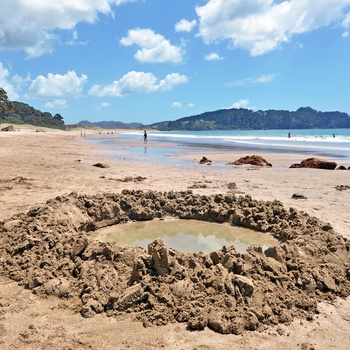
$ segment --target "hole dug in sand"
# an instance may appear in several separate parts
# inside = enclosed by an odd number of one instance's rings
[[[114,242],[119,246],[123,247],[130,246],[135,247],[139,246],[147,250],[150,243],[157,239],[161,239],[167,246],[178,250],[184,253],[203,252],[208,253],[220,249],[224,246],[234,246],[239,253],[245,253],[248,247],[253,244],[262,246],[263,250],[278,245],[278,241],[269,235],[258,231],[226,223],[218,223],[189,219],[185,220],[170,218],[163,218],[146,221],[132,222],[110,226],[96,231],[93,237],[104,242]]]
[[[250,196],[238,197],[232,194],[206,196],[196,195],[191,192],[147,192],[126,190],[120,193],[95,196],[72,194],[49,200],[46,205],[35,207],[27,213],[18,214],[0,223],[0,257],[3,273],[31,289],[38,295],[53,294],[66,300],[66,304],[77,310],[85,317],[92,317],[99,312],[117,318],[126,314],[132,315],[146,326],[166,324],[170,322],[185,322],[190,329],[202,329],[208,327],[216,332],[239,334],[246,330],[263,330],[268,324],[289,323],[296,317],[312,320],[317,311],[317,302],[326,300],[331,301],[338,296],[345,297],[350,294],[350,273],[349,242],[337,233],[327,224],[302,212],[284,208],[279,201],[267,202],[253,200]],[[145,221],[169,216],[184,219],[192,219],[239,225],[266,233],[280,241],[280,245],[263,250],[260,246],[250,246],[244,254],[229,245],[209,253],[183,253],[167,246],[159,239],[149,244],[147,251],[137,247],[119,247],[115,243],[93,240],[93,232],[101,228],[131,221]]]

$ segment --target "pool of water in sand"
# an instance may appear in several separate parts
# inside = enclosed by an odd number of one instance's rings
[[[215,223],[195,220],[173,219],[167,219],[163,220],[155,219],[157,220],[132,222],[108,227],[99,230],[94,233],[94,239],[106,242],[114,242],[122,247],[128,246],[141,247],[147,250],[148,244],[157,239],[162,239],[167,246],[174,248],[184,253],[191,252],[203,252],[208,253],[220,249],[224,246],[228,246],[233,245],[239,253],[244,253],[249,246],[253,244],[260,245],[264,249],[280,244],[277,240],[268,234],[242,227],[230,225],[226,223]]]

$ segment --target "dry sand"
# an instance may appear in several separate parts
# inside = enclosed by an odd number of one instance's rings
[[[231,190],[238,194],[248,194],[259,200],[279,200],[287,207],[294,207],[331,224],[335,230],[346,238],[350,238],[350,189],[338,190],[337,186],[350,186],[349,172],[308,169],[288,169],[289,165],[300,161],[307,156],[291,154],[276,155],[262,154],[274,167],[259,170],[249,167],[235,168],[221,164],[238,159],[241,155],[215,152],[204,154],[194,153],[178,155],[188,159],[188,165],[179,167],[174,164],[163,164],[164,159],[160,157],[159,162],[132,162],[122,156],[115,158],[113,154],[93,146],[80,136],[80,131],[70,132],[51,131],[37,132],[33,129],[0,134],[0,221],[18,212],[25,212],[33,206],[45,203],[48,199],[73,192],[81,194],[97,194],[107,192],[120,192],[124,189],[135,189],[165,191],[181,191],[191,188],[194,193],[207,194],[224,193]],[[126,317],[123,321],[100,315],[87,320],[67,309],[61,300],[52,296],[43,299],[7,278],[0,267],[0,347],[4,349],[180,349],[225,349],[229,348],[246,349],[348,349],[350,345],[350,298],[337,300],[335,304],[322,303],[319,307],[321,313],[312,321],[296,320],[289,326],[276,326],[262,333],[249,332],[239,336],[217,334],[210,330],[188,332],[185,325],[179,324],[146,328]],[[212,166],[197,164],[203,155],[214,161]],[[103,169],[91,166],[98,162],[110,164],[110,168]],[[120,142],[121,149],[140,145]],[[293,199],[292,194],[303,194],[307,199]],[[147,147],[161,147],[149,140]]]

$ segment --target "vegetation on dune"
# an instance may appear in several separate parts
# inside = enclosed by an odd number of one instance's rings
[[[5,121],[6,119],[5,117],[7,113],[13,109],[13,105],[8,99],[8,97],[6,91],[2,88],[0,86],[0,122]]]
[[[14,101],[16,102],[12,102],[13,106],[13,109],[5,114],[5,120],[7,123],[20,124],[30,124],[35,126],[52,128],[61,129],[65,129],[63,118],[59,113],[54,116],[48,112],[42,112],[32,107],[27,104]]]
[[[9,101],[6,91],[0,87],[0,123],[6,122],[6,123],[23,125],[24,124],[31,124],[29,125],[44,127],[60,129],[65,129],[63,118],[60,114],[55,114],[53,117],[52,114],[48,112],[42,112],[25,103],[14,101]]]

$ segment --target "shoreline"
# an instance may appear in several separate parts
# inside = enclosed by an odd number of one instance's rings
[[[257,148],[248,145],[244,146],[233,147],[221,146],[217,144],[207,143],[190,143],[182,141],[178,142],[174,142],[174,140],[165,140],[149,139],[146,144],[141,138],[142,136],[141,132],[138,138],[134,137],[129,138],[122,134],[124,133],[119,131],[111,135],[107,134],[102,135],[94,134],[86,136],[86,141],[104,149],[107,152],[116,154],[115,158],[121,161],[121,156],[125,157],[128,156],[134,161],[141,162],[155,162],[172,160],[177,162],[186,161],[188,166],[188,161],[195,161],[200,159],[204,156],[213,161],[213,167],[216,162],[221,164],[232,162],[246,155],[257,154],[263,157],[274,166],[279,167],[289,167],[295,163],[299,163],[304,159],[313,157],[325,159],[336,162],[339,165],[350,166],[350,157],[324,154],[321,152],[312,152],[281,149]],[[179,166],[186,167],[186,163]],[[192,158],[193,154],[196,158]]]
[[[80,131],[69,132],[49,131],[38,133],[34,131],[20,131],[9,134],[0,133],[0,159],[2,166],[0,177],[0,221],[6,220],[16,213],[24,212],[53,198],[73,192],[89,195],[119,192],[123,190],[185,191],[190,190],[197,194],[207,195],[233,192],[238,196],[248,195],[257,200],[271,201],[278,200],[287,208],[292,207],[316,217],[333,226],[336,232],[350,239],[350,189],[336,190],[336,186],[350,186],[349,172],[312,169],[292,169],[282,166],[292,160],[301,160],[307,157],[297,154],[290,154],[287,162],[284,154],[269,157],[269,161],[275,157],[279,166],[254,170],[250,167],[209,166],[197,164],[203,155],[217,162],[224,162],[234,154],[193,152],[178,155],[186,158],[190,165],[184,168],[175,163],[162,162],[163,157],[151,162],[141,155],[132,160],[121,156],[117,159],[113,151],[93,144],[80,136]],[[346,349],[350,339],[350,321],[348,317],[350,310],[350,299],[339,299],[333,304],[323,303],[319,305],[320,313],[312,322],[296,320],[290,325],[273,326],[264,332],[249,332],[241,336],[221,335],[208,330],[200,332],[188,332],[183,324],[171,324],[161,327],[143,328],[141,324],[126,317],[124,321],[98,316],[91,319],[85,319],[70,310],[66,300],[54,297],[40,298],[3,274],[0,266],[0,313],[5,316],[0,320],[0,343],[7,348],[28,350],[34,348],[51,349],[60,346],[80,348],[108,348],[112,343],[115,348],[166,349],[224,349],[235,346],[243,350],[288,348],[299,349]],[[111,168],[102,169],[92,166],[98,162],[107,163]],[[162,150],[163,144],[153,145],[153,141],[149,140],[147,147]],[[131,148],[135,145],[120,142],[120,150]],[[294,193],[302,194],[307,198],[298,200],[291,198]],[[136,145],[142,148],[143,144],[142,138]]]

